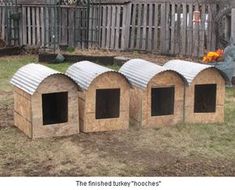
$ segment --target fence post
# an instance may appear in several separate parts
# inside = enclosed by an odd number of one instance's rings
[[[131,3],[127,3],[129,4],[124,5],[123,12],[123,25],[122,29],[121,46],[121,50],[127,50],[129,47],[129,38],[130,28],[131,12],[131,8],[132,4]]]
[[[232,11],[231,14],[231,36],[234,40],[235,38],[235,1],[233,0],[231,2]]]

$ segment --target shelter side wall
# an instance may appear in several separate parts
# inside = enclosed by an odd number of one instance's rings
[[[183,118],[184,92],[184,82],[176,73],[172,72],[163,72],[154,77],[149,83],[143,99],[142,106],[142,113],[143,117],[142,120],[142,124],[144,127],[148,127],[165,126],[174,125],[178,123],[183,122]],[[161,87],[175,87],[174,104],[174,113],[170,115],[156,116],[151,116],[151,89],[154,88],[159,88]]]
[[[79,112],[79,116],[78,120],[79,118],[79,122],[80,130],[83,131],[84,131],[85,119],[85,106],[86,96],[85,92],[78,92],[78,106]]]
[[[134,88],[130,90],[130,121],[131,125],[138,126],[138,127],[141,126],[142,114],[142,104],[143,90],[140,89],[136,87],[134,87]]]
[[[28,94],[20,89],[16,87],[14,87],[14,125],[20,129],[22,131],[28,136],[31,137],[32,135],[32,123],[31,104],[31,95]]]
[[[199,74],[194,80],[192,84],[190,86],[186,88],[185,109],[185,122],[190,123],[220,123],[224,122],[224,110],[225,90],[225,81],[219,72],[213,69],[207,69]],[[216,112],[214,113],[194,113],[194,101],[195,95],[194,97],[195,89],[195,85],[199,85],[200,84],[215,84],[217,85],[216,94]]]
[[[120,74],[112,72],[108,73],[106,73],[101,75],[94,80],[91,84],[87,92],[85,109],[85,123],[84,127],[83,132],[87,132],[106,131],[122,129],[127,129],[129,125],[129,108],[130,88],[128,82]],[[120,114],[118,118],[104,119],[96,119],[96,90],[99,89],[117,89],[115,88],[120,88]]]
[[[32,98],[33,125],[33,138],[49,137],[56,136],[66,136],[79,133],[78,108],[78,92],[77,85],[70,80],[65,76],[61,75],[53,75],[42,82],[35,93]],[[66,123],[62,123],[49,125],[43,125],[42,99],[42,94],[54,93],[58,93],[61,92],[68,92],[68,120]]]

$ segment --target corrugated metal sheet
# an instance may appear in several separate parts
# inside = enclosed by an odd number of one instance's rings
[[[83,90],[87,90],[89,87],[91,83],[95,78],[104,73],[111,72],[119,73],[113,70],[88,61],[82,61],[77,63],[76,63],[69,67],[67,71],[66,70],[66,75],[72,78]],[[124,75],[123,77],[125,77]]]
[[[44,80],[48,77],[52,75],[58,74],[62,74],[60,72],[56,71],[45,66],[38,64],[32,63],[30,64],[29,64],[20,68],[11,79],[10,83],[15,86],[32,95],[34,94],[38,87],[42,82]]]
[[[168,62],[163,66],[169,69],[175,70],[176,71],[183,75],[187,80],[190,85],[195,78],[196,78],[199,73],[209,68],[213,68],[217,70],[222,74],[221,71],[220,71],[214,67],[210,65],[208,65],[192,62],[180,60],[173,60]],[[224,77],[226,76],[221,75]]]
[[[132,59],[124,64],[120,69],[119,72],[126,76],[132,85],[136,86],[142,89],[145,89],[152,78],[156,75],[163,72],[167,71],[171,71],[171,70],[158,65],[151,62],[140,59]],[[187,82],[183,76],[176,72],[183,80],[187,83]]]

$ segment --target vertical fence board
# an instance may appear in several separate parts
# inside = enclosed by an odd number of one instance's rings
[[[105,48],[106,42],[106,30],[107,24],[106,26],[107,20],[107,15],[106,17],[107,10],[106,6],[102,6],[102,14],[103,12],[102,19],[102,25],[101,29],[102,31],[101,44],[101,48]]]
[[[147,30],[147,4],[145,3],[143,7],[143,17],[142,15],[143,20],[142,31],[143,31],[142,35],[143,35],[141,44],[141,48],[142,50],[146,50],[147,36],[146,34]]]
[[[194,22],[194,26],[193,37],[194,42],[193,43],[194,45],[193,48],[194,46],[193,51],[193,56],[196,57],[198,56],[199,46],[199,27],[200,23],[196,22]],[[199,6],[197,3],[195,6],[195,11],[198,11],[199,10]]]
[[[204,52],[205,42],[205,30],[206,14],[205,15],[206,8],[204,3],[201,8],[201,13],[202,11],[200,30],[200,36],[199,34],[200,39],[199,42],[200,40],[199,47],[199,56],[203,56]]]
[[[177,4],[177,20],[176,24],[175,39],[175,54],[179,54],[180,53],[181,45],[181,35],[180,31],[181,27],[181,4]]]
[[[5,9],[3,9],[2,12],[2,28],[1,26],[2,32],[2,38],[4,41],[5,37],[5,18],[6,20],[5,15]]]
[[[181,34],[182,39],[181,41],[182,45],[181,52],[182,55],[186,55],[186,46],[187,48],[186,44],[187,30],[187,8],[186,3],[183,3],[183,22],[181,26],[182,27]]]
[[[132,17],[131,29],[130,44],[130,49],[134,49],[136,38],[136,32],[135,34],[136,28],[136,10],[137,12],[136,7],[138,5],[134,4],[131,6],[133,6]]]
[[[94,39],[94,30],[93,26],[94,24],[94,20],[92,19],[94,16],[94,7],[90,7],[89,22],[89,37],[88,35],[89,43],[89,48],[93,47],[92,46],[92,42]],[[85,10],[84,11],[85,13]]]
[[[173,56],[175,53],[175,5],[173,2],[172,6],[171,19],[171,51],[170,51]]]
[[[166,53],[166,5],[167,4],[163,3],[161,5],[161,28],[160,32],[161,30],[160,37],[160,52],[164,54]]]
[[[63,8],[65,7],[61,8],[61,21],[60,19],[61,25],[61,42],[63,45],[68,43],[67,36],[67,24],[68,26],[67,20],[68,16],[67,18],[67,8]]]
[[[141,16],[142,10],[141,12],[142,8],[142,4],[138,4],[138,16],[137,29],[136,44],[135,50],[136,49],[140,49],[141,46],[140,43],[141,27],[141,22],[142,14]]]
[[[152,51],[152,50],[153,46],[152,48],[153,42],[152,44],[153,40],[152,38],[153,24],[153,4],[149,4],[149,13],[148,28],[148,34],[147,45],[147,49],[148,51]]]
[[[33,6],[31,10],[32,11],[32,15],[31,20],[32,18],[32,45],[36,45],[36,37],[35,22],[35,9]]]
[[[111,7],[109,4],[108,8],[107,21],[107,28],[106,43],[106,48],[109,49],[110,47],[110,37],[111,29],[110,31],[111,23],[111,18],[110,20],[111,16]]]
[[[116,12],[117,14],[116,10],[116,6],[114,4],[112,7],[112,12],[111,27],[111,38],[110,45],[110,49],[114,49],[115,45],[114,47],[115,44],[114,41],[115,43],[115,26]]]
[[[188,16],[189,14],[188,19],[187,35],[187,51],[186,55],[189,56],[193,55],[192,54],[193,38],[193,5],[191,4],[189,4],[188,10],[189,8]]]
[[[40,45],[41,41],[40,36],[40,17],[39,10],[40,12],[39,7],[37,7],[36,10],[36,22],[37,36],[37,45]]]
[[[208,23],[207,38],[207,49],[210,50],[212,49],[211,40],[212,42],[212,8],[210,4],[208,4]]]
[[[74,47],[74,41],[75,43],[74,38],[74,15],[75,9],[73,8],[68,12],[69,16],[69,37],[68,35],[69,41],[69,45],[70,47]]]
[[[22,38],[22,44],[25,45],[27,44],[27,32],[26,17],[26,7],[23,6],[22,9],[22,36],[23,40]]]
[[[44,46],[45,46],[45,30],[44,15],[44,9],[45,11],[44,7],[41,7],[41,12],[40,16],[41,24],[41,45]]]
[[[166,34],[165,39],[166,37],[165,42],[165,54],[169,54],[170,42],[170,29],[169,31],[170,27],[169,20],[170,6],[169,2],[167,3],[166,4],[166,9],[165,7],[166,15],[166,20],[165,18],[166,26],[165,24],[166,29],[165,30]]]
[[[156,53],[158,50],[158,46],[159,36],[158,38],[159,32],[158,32],[159,18],[158,20],[159,16],[159,13],[158,4],[155,4],[155,18],[154,25],[155,23],[154,32],[154,52]]]
[[[130,35],[130,26],[131,22],[130,24],[131,12],[131,4],[129,3],[125,5],[124,8],[124,12],[126,12],[126,14],[123,14],[123,31],[122,33],[124,37],[124,49],[126,50],[128,48]]]
[[[30,11],[31,7],[27,7],[27,34],[28,36],[27,40],[28,38],[27,44],[30,45],[31,45],[31,37],[32,33],[31,26],[31,18]]]
[[[216,30],[215,26],[216,27],[215,23],[215,19],[212,19],[212,29],[211,44],[211,48],[210,50],[214,51],[216,48]],[[216,4],[212,4],[211,6],[212,12],[212,16],[211,14],[212,18],[215,18],[216,17],[216,13],[217,9],[216,11],[217,7],[216,9]]]
[[[119,43],[120,29],[120,19],[121,13],[120,6],[118,6],[117,9],[117,15],[116,20],[117,18],[116,23],[116,28],[115,43],[115,48],[116,50],[119,49]]]
[[[44,12],[44,19],[43,17],[44,21],[44,46],[47,47],[48,47],[49,39],[49,31],[50,33],[49,28],[48,16],[49,17],[48,9],[49,8],[45,7]]]

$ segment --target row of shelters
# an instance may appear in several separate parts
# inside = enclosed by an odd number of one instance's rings
[[[79,133],[79,131],[84,132],[93,132],[123,129],[127,129],[130,123],[136,126],[146,127],[167,126],[173,125],[184,122],[189,123],[219,123],[224,121],[224,103],[226,76],[214,67],[206,65],[178,60],[171,61],[162,66],[140,59],[134,59],[127,62],[120,68],[119,72],[113,70],[88,61],[84,61],[76,63],[69,67],[65,74],[61,73],[42,65],[33,63],[22,67],[16,73],[11,80],[11,83],[14,87],[14,117],[15,125],[31,138],[59,136],[65,136]]]

